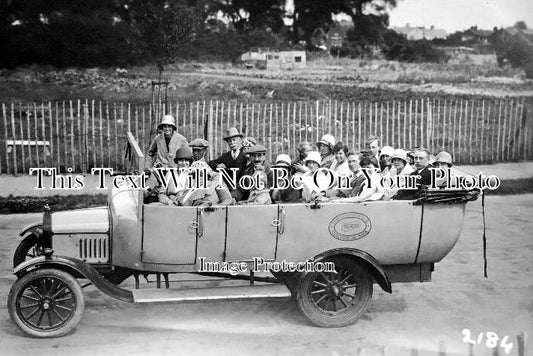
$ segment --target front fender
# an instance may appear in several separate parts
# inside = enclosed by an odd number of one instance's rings
[[[352,259],[356,259],[363,262],[364,264],[372,274],[373,277],[385,292],[392,293],[391,283],[386,273],[378,261],[372,256],[366,252],[357,249],[349,248],[340,248],[326,251],[309,260],[315,262],[322,261],[329,258],[339,256],[345,256]]]
[[[56,268],[67,272],[78,278],[86,278],[97,288],[104,293],[118,300],[129,302],[133,302],[133,295],[131,291],[123,289],[112,284],[105,279],[90,265],[76,258],[64,256],[40,256],[24,262],[15,267],[14,273],[19,278],[20,278],[27,273],[40,268]]]
[[[22,236],[27,235],[25,234],[31,231],[33,232],[34,231],[37,229],[42,229],[42,222],[35,222],[31,224],[26,226],[20,231],[19,235]]]

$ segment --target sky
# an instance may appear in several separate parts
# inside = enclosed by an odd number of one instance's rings
[[[513,26],[516,22],[521,20],[525,22],[529,28],[533,28],[533,0],[397,0],[397,6],[389,12],[390,20],[390,25],[395,27],[404,26],[408,23],[412,26],[424,26],[429,27],[433,25],[439,29],[443,29],[450,33],[460,30],[465,30],[476,24],[479,29],[491,30],[495,27],[506,27]]]

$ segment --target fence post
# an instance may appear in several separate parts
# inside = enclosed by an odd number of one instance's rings
[[[213,122],[212,117],[213,119],[213,104],[211,100],[209,102],[209,111],[207,121],[208,119],[208,128],[207,139],[210,144],[209,147],[209,156],[212,160],[213,159],[215,158],[214,154],[215,154],[213,142],[214,142]]]
[[[88,131],[89,113],[88,104],[86,101],[83,105],[83,122],[84,132],[83,136],[84,138],[82,141],[83,149],[86,153],[86,156],[88,152],[88,142],[86,134]],[[80,163],[82,172],[88,172],[88,166],[89,164],[88,159],[88,155],[85,160],[82,159]]]

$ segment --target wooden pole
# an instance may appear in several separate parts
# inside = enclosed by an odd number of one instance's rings
[[[215,145],[213,145],[215,133],[214,130],[213,109],[213,104],[212,100],[209,100],[208,119],[208,135],[207,139],[209,142],[209,155],[211,159],[215,159],[216,158],[215,153]]]
[[[523,152],[522,156],[518,157],[522,159],[526,159],[525,144],[525,130],[526,124],[524,116],[524,105],[525,100],[524,97],[521,101],[520,109],[520,113],[518,118],[520,127],[519,128],[520,132],[519,133],[519,156],[521,150]]]
[[[77,146],[79,150],[78,154],[80,169],[83,173],[83,171],[87,172],[87,167],[82,163],[84,163],[83,158],[84,137],[83,133],[83,129],[81,121],[81,101],[79,98],[77,101],[77,132],[76,136],[78,137],[78,146]]]
[[[392,114],[390,118],[391,122],[391,136],[390,141],[387,141],[387,145],[392,145],[390,146],[395,147],[395,111],[396,101],[393,101],[392,104]]]
[[[41,130],[42,140],[47,142],[46,137],[46,133],[45,129],[46,123],[45,115],[44,104],[45,103],[41,102]],[[48,167],[50,166],[47,157],[46,152],[48,149],[44,144],[43,146],[43,163]]]
[[[269,160],[272,161],[272,129],[273,111],[273,105],[271,102],[270,107],[269,123],[268,138],[268,147],[269,155]]]
[[[497,143],[496,158],[499,162],[500,158],[500,145],[501,139],[500,141],[501,134],[500,136],[502,125],[501,127],[502,115],[502,99],[500,99],[499,102],[499,106],[497,120],[498,120],[497,131]]]
[[[492,101],[488,101],[487,104],[487,118],[488,126],[490,130],[490,137],[487,137],[486,144],[485,152],[487,152],[487,157],[491,157],[490,158],[491,163],[494,159],[494,149],[495,145],[494,140],[494,132],[496,131],[492,122],[491,115],[491,109],[493,105]],[[489,146],[489,139],[490,140],[491,145]],[[490,155],[488,154],[489,150],[490,146]]]
[[[418,99],[415,99],[415,106],[414,129],[414,138],[415,146],[420,146],[420,143],[418,139],[418,123],[417,125],[418,119]]]
[[[458,160],[456,154],[455,148],[456,144],[456,124],[457,108],[459,99],[455,99],[453,115],[453,122],[451,127],[452,131],[451,133],[452,145],[452,153],[453,159],[457,161]]]
[[[31,113],[29,108],[26,109],[27,129],[26,128],[28,142],[31,138],[31,133],[30,128],[31,130],[30,117]],[[28,155],[30,167],[33,166],[33,159],[30,145],[28,145]],[[26,172],[25,167],[25,145],[21,145],[21,150],[23,154],[23,173],[25,173]],[[21,124],[21,128],[22,128],[23,122],[22,112],[23,112],[22,108],[22,104],[19,103],[20,112],[21,112],[20,120]],[[21,140],[24,141],[23,129],[22,131],[21,129]]]
[[[14,105],[12,102],[11,107],[11,114],[12,134],[13,140],[16,141],[16,137],[15,118],[14,114],[15,108],[14,110]],[[13,145],[13,149],[14,167],[15,171],[14,172],[15,176],[18,172],[18,167],[17,156],[16,151],[17,153],[16,145]],[[24,172],[24,151],[23,146],[21,146],[23,170]],[[23,140],[22,131],[22,118],[21,121],[21,140]]]
[[[408,148],[409,150],[413,148],[412,133],[411,126],[412,128],[412,99],[410,99],[409,102],[409,115],[408,120],[409,142],[409,146]]]
[[[7,115],[7,111],[5,103],[2,103],[2,112],[4,128],[4,134],[5,150],[6,172],[8,175],[10,172],[10,166],[7,141],[8,140],[8,136],[7,131],[8,133]]]
[[[479,140],[479,123],[480,119],[479,115],[479,110],[480,106],[478,101],[476,106],[475,125],[475,139],[474,137],[475,143],[475,150],[476,154],[474,156],[474,160],[476,163],[480,161],[481,156],[480,154],[481,152]]]
[[[359,102],[358,105],[358,151],[361,151],[361,146],[362,132],[362,125],[361,121],[362,111],[361,102]]]
[[[301,141],[302,143],[302,101],[299,101],[298,116],[298,145]],[[295,147],[297,147],[296,141],[295,143]]]
[[[474,120],[474,102],[472,98],[471,104],[470,117],[469,130],[469,134],[468,138],[469,142],[468,144],[469,154],[468,152],[469,159],[468,163],[473,163],[472,143],[472,136],[474,123],[473,118]],[[465,148],[467,147],[465,143]],[[466,119],[465,122],[466,124]]]
[[[425,104],[424,98],[421,98],[420,101],[421,110],[420,111],[421,115],[420,120],[420,144],[430,150],[427,138],[427,136],[425,140],[424,134],[425,136],[426,132],[424,128],[425,121],[424,114],[426,112],[424,102]]]
[[[74,109],[73,102],[69,100],[70,122],[70,138],[71,166],[72,170],[76,171],[76,160],[74,152],[75,152],[74,133]]]
[[[65,103],[63,100],[62,105],[63,113],[62,111],[63,121],[62,119],[63,127],[62,126],[63,130],[63,138],[64,158],[64,167],[66,172],[66,170],[68,165],[67,150],[68,152],[67,139],[67,135],[66,128],[67,124],[66,119],[66,110]]]
[[[215,131],[214,140],[215,144],[214,146],[216,150],[215,151],[216,156],[219,156],[222,152],[222,151],[218,149],[218,138],[219,134],[218,129],[218,106],[219,104],[217,99],[215,105],[215,111],[214,116],[215,114],[214,121]],[[222,130],[222,135],[223,133],[223,128]]]
[[[115,154],[115,169],[119,170],[120,164],[120,162],[118,144],[117,119],[117,107],[116,103],[113,103],[113,113],[114,133]],[[154,110],[156,110],[155,107]]]
[[[374,117],[375,131],[377,134],[378,130],[378,107],[377,102],[374,102]],[[379,137],[381,137],[381,131],[379,134]]]
[[[296,114],[297,108],[296,110],[297,105],[296,101],[294,104],[293,102],[293,108],[292,125],[289,125],[292,127],[292,131],[293,135],[292,136],[292,140],[289,140],[289,145],[293,144],[292,145],[294,150],[297,146],[296,137]],[[289,146],[289,153],[288,151],[289,155],[291,151],[290,150],[291,146]],[[301,106],[301,101],[300,104]]]
[[[102,103],[100,100],[98,104],[98,108],[99,114],[98,112],[99,124],[99,133],[100,139],[99,137],[100,145],[100,151],[99,155],[100,161],[100,167],[104,167],[105,166],[104,157],[103,134],[103,118],[102,107]],[[136,124],[137,122],[137,116],[136,118]],[[138,142],[138,138],[137,136],[137,140]]]
[[[446,108],[447,110],[447,99],[444,99],[443,109],[442,126],[442,144],[441,149],[449,152],[449,150],[446,146],[446,139],[447,115]]]
[[[38,141],[39,140],[38,135],[38,126],[37,109],[36,104],[34,101],[32,104],[33,108],[34,118],[34,135],[35,141]],[[41,163],[40,160],[39,148],[36,144],[35,149],[37,159],[36,164],[38,166],[40,166]],[[28,141],[30,139],[29,135],[28,137]],[[29,147],[31,146],[29,145],[28,145]]]
[[[405,149],[407,144],[407,133],[406,129],[407,123],[407,102],[405,99],[403,102],[403,126],[402,144],[402,148]]]
[[[52,105],[50,101],[48,102],[49,122],[49,127],[50,147],[50,156],[51,162],[56,162],[54,155],[54,151],[53,132],[53,116]],[[52,166],[51,164],[50,167]]]
[[[352,102],[351,106],[352,108],[351,113],[352,133],[352,139],[351,146],[350,146],[352,150],[355,150],[356,142],[356,137],[355,120],[356,114],[355,116],[356,107],[355,102]],[[348,115],[350,114],[348,111]]]
[[[60,151],[60,139],[59,128],[60,124],[59,115],[60,117],[59,110],[59,104],[56,100],[55,106],[56,112],[55,118],[56,126],[55,124],[56,129],[56,133],[57,147],[56,146],[57,153],[56,157],[57,169],[58,173],[60,170],[60,164],[61,160]]]
[[[263,106],[263,116],[261,120],[262,131],[262,135],[263,143],[265,146],[266,148],[267,143],[266,130],[267,112],[267,105],[266,102]],[[258,118],[258,122],[259,124],[259,120]],[[271,159],[270,160],[271,162]]]
[[[480,161],[481,163],[485,163],[485,151],[483,148],[485,142],[484,141],[485,121],[485,101],[483,98],[481,105],[481,128],[479,145],[480,157]]]
[[[432,132],[433,134],[433,106],[429,99],[430,98],[427,98],[426,103],[426,118],[427,122],[426,129],[425,134],[426,132],[426,146],[433,152],[434,152],[433,143]]]
[[[379,107],[379,125],[380,135],[382,138],[386,136],[388,134],[383,132],[383,119],[384,111],[383,102],[380,102]],[[399,121],[398,123],[398,130],[399,128]]]
[[[111,145],[110,126],[109,102],[106,102],[106,140],[107,160],[107,167],[111,167],[111,148],[110,150]],[[143,141],[143,150],[147,149],[144,145],[144,139]],[[143,134],[144,132],[144,120],[143,122]],[[143,116],[144,114],[144,107],[143,109]]]

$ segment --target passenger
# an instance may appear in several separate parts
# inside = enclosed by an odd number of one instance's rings
[[[304,173],[308,171],[307,167],[305,165],[305,159],[307,156],[308,152],[312,151],[312,144],[306,141],[304,141],[300,143],[299,142],[297,150],[298,152],[298,156],[293,160],[292,165],[292,174],[294,174],[298,172],[300,173]]]
[[[394,149],[390,146],[384,146],[381,150],[379,154],[379,163],[380,173],[381,177],[389,175],[390,170],[392,165],[391,159],[394,152]]]
[[[350,196],[350,197],[332,200],[331,202],[344,203],[371,201],[382,199],[384,193],[384,189],[381,185],[380,181],[381,177],[368,157],[364,157],[361,161],[361,169],[366,171],[366,176],[363,172],[363,178],[359,177],[359,181],[363,179],[361,186],[356,190],[359,190],[359,194]]]
[[[174,160],[177,150],[182,147],[189,147],[185,137],[176,132],[175,118],[171,115],[164,115],[162,120],[158,125],[158,129],[162,132],[155,136],[147,152],[145,163],[145,174],[149,177],[146,182],[147,189],[145,192],[145,198],[147,202],[151,201],[152,196],[154,201],[156,197],[156,193],[155,189],[161,184],[158,181],[157,175],[153,174],[154,168],[174,168],[175,166]]]
[[[329,134],[326,134],[322,136],[321,140],[316,143],[316,145],[320,153],[321,157],[320,167],[325,168],[330,168],[335,159],[333,152],[333,147],[335,144],[335,137]]]
[[[213,171],[208,164],[205,159],[209,145],[209,142],[201,138],[197,138],[188,145],[192,148],[193,156],[193,162],[190,167],[191,183],[191,191],[181,201],[182,205],[187,206],[195,206],[228,205],[233,202],[230,192],[224,182],[219,186],[220,180],[220,173]]]
[[[234,126],[226,131],[224,138],[230,149],[230,151],[224,153],[216,159],[209,162],[209,166],[215,171],[218,169],[223,169],[231,177],[232,175],[231,168],[237,168],[236,177],[237,182],[241,177],[246,167],[247,159],[245,154],[242,149],[242,138],[243,136]],[[241,198],[239,189],[230,190],[232,196],[237,200]],[[225,181],[226,185],[230,187],[230,182]]]
[[[417,199],[420,195],[422,191],[423,186],[427,186],[431,184],[431,173],[429,170],[430,167],[429,162],[429,158],[430,154],[428,150],[423,148],[418,148],[413,151],[414,166],[415,170],[409,176],[420,176],[416,178],[416,189],[405,189],[399,190],[393,199],[398,200],[404,200]]]
[[[255,181],[259,181],[262,183],[262,187],[257,186],[251,189],[248,196],[246,202],[240,204],[260,205],[264,205],[273,204],[270,196],[270,192],[268,187],[267,176],[263,170],[262,172],[262,166],[256,168],[256,170],[253,176]]]
[[[379,160],[380,144],[380,140],[378,136],[371,136],[367,139],[366,144],[366,148],[369,154],[370,159],[372,164],[375,168],[379,168]]]
[[[272,201],[277,202],[298,202],[301,198],[301,194],[302,194],[300,189],[294,189],[290,184],[285,187],[271,190]],[[271,167],[281,170],[285,171],[286,181],[291,182],[293,177],[291,164],[291,160],[289,156],[285,154],[279,154],[276,158],[275,164]],[[274,185],[272,173],[269,178],[269,187]],[[281,173],[277,176],[283,176]]]
[[[313,173],[320,168],[320,162],[322,158],[319,152],[315,151],[310,151],[305,161],[306,167],[310,170],[302,175],[302,200],[306,202],[311,202],[318,198],[318,199],[323,200],[324,195],[321,189],[314,183],[313,178]]]
[[[336,197],[341,197],[341,198],[358,196],[363,188],[363,184],[365,180],[365,177],[360,164],[371,165],[369,157],[365,157],[362,153],[356,153],[350,152],[347,159],[348,165],[351,172],[350,180],[350,184],[349,188],[343,189],[334,189],[328,190],[326,196],[333,198]]]
[[[180,147],[174,155],[174,161],[177,167],[178,171],[177,179],[175,184],[173,179],[167,179],[168,183],[166,189],[161,183],[156,189],[159,202],[166,205],[182,205],[181,201],[190,190],[188,186],[189,168],[192,162],[192,150],[188,147]],[[165,174],[169,175],[172,173],[168,172]]]
[[[335,160],[332,164],[330,168],[335,177],[344,176],[350,176],[352,172],[351,171],[348,165],[347,155],[349,150],[347,146],[343,142],[339,142],[333,147],[333,152],[335,156]]]
[[[434,169],[435,168],[439,168],[443,170],[449,171],[445,174],[447,175],[453,175],[451,172],[451,167],[453,166],[451,154],[445,151],[440,151],[437,155],[433,164]],[[435,185],[438,187],[444,187],[447,185],[445,176],[436,179]]]
[[[171,115],[165,115],[162,119],[157,128],[163,132],[155,136],[151,143],[147,153],[145,164],[145,169],[150,170],[154,167],[166,167],[170,168],[175,166],[174,162],[175,154],[180,147],[188,147],[187,139],[176,131],[175,118]]]
[[[408,163],[409,159],[408,159],[406,151],[402,149],[396,149],[392,155],[391,164],[392,162],[392,167],[390,171],[390,176],[395,176],[400,174],[405,175],[411,174],[414,170],[412,166]]]
[[[442,151],[437,154],[435,161],[433,165],[435,168],[439,168],[444,169],[450,168],[453,166],[451,154],[445,151]]]
[[[201,162],[206,164],[204,165],[208,165],[206,159],[207,155],[207,151],[209,147],[209,142],[206,140],[201,138],[197,138],[190,142],[189,146],[192,150],[193,154],[193,162]]]
[[[249,161],[250,161],[244,170],[243,175],[244,176],[246,175],[251,177],[255,176],[256,172],[261,171],[268,175],[270,171],[270,165],[266,161],[266,154],[267,148],[261,145],[255,145],[247,149],[247,154],[250,156]],[[244,200],[248,200],[249,195],[251,190],[240,187],[236,187],[239,191],[238,199],[236,198],[237,201]]]
[[[392,155],[392,167],[390,171],[390,176],[393,177],[400,175],[409,175],[415,170],[408,163],[407,153],[402,149],[396,149]],[[383,200],[388,200],[392,198],[400,189],[396,186],[385,188]]]

